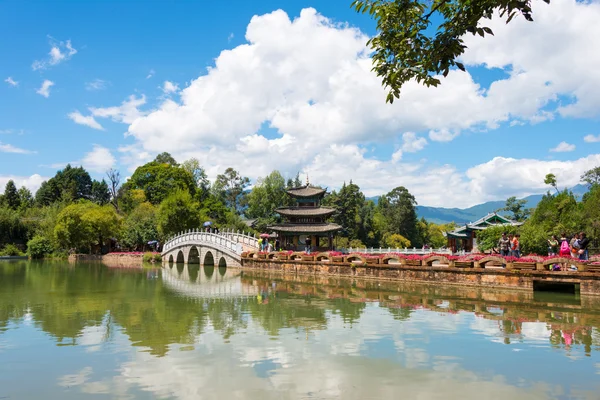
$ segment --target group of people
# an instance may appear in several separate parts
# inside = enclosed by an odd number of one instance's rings
[[[502,256],[508,257],[509,256],[520,258],[521,254],[520,245],[520,234],[511,234],[507,235],[507,232],[504,232],[498,242],[498,246],[501,257]]]
[[[548,256],[556,256],[577,258],[581,260],[589,260],[589,254],[588,248],[590,241],[585,232],[576,233],[569,239],[563,231],[559,240],[554,234],[548,241]],[[521,254],[520,245],[520,234],[508,234],[504,232],[498,242],[498,247],[500,255],[505,257],[510,256],[520,258]]]
[[[552,256],[555,255],[565,257],[569,256],[574,258],[578,258],[582,260],[589,260],[589,253],[588,248],[590,241],[585,232],[575,233],[570,240],[567,237],[566,233],[563,232],[558,240],[554,234],[548,241],[548,255]]]

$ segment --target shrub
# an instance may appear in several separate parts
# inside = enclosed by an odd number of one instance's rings
[[[36,235],[26,244],[28,248],[27,252],[29,257],[33,259],[40,259],[46,257],[51,254],[54,250],[51,240],[43,236]]]
[[[143,256],[143,262],[159,263],[162,262],[162,257],[160,253],[146,252]]]
[[[0,256],[23,256],[24,254],[19,248],[12,244],[7,244],[0,252]]]

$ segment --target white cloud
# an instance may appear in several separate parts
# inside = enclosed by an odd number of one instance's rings
[[[85,83],[85,86],[86,90],[91,91],[96,91],[105,89],[107,86],[108,82],[104,80],[100,79],[95,79],[93,80]]]
[[[75,111],[73,112],[68,114],[68,118],[69,118],[78,124],[87,126],[94,129],[100,130],[104,130],[104,129],[95,119],[92,115],[88,116],[83,116],[79,111]]]
[[[459,132],[457,131],[452,132],[447,129],[442,129],[429,131],[429,137],[432,141],[443,142],[447,142],[452,141],[455,137],[459,135]]]
[[[34,194],[40,186],[42,182],[48,180],[48,177],[44,177],[38,174],[35,174],[28,177],[11,175],[0,175],[0,189],[3,193],[3,189],[6,185],[9,180],[13,180],[15,184],[18,188],[23,187],[23,186],[27,188]]]
[[[15,87],[18,86],[19,82],[14,80],[13,78],[9,76],[4,81],[11,86]]]
[[[585,85],[585,78],[572,78],[582,85],[565,81],[569,74],[546,66],[581,59],[572,55],[571,47],[588,50],[595,46],[586,27],[556,23],[557,15],[600,15],[600,10],[594,5],[565,0],[549,5],[534,3],[535,22],[493,25],[496,35],[481,41],[471,37],[465,60],[470,65],[489,65],[505,68],[507,77],[494,81],[489,87],[481,87],[468,72],[451,71],[438,88],[427,88],[412,82],[403,87],[403,97],[391,105],[384,103],[385,93],[378,77],[371,72],[372,64],[365,44],[368,38],[357,29],[330,21],[312,9],[306,9],[293,21],[282,11],[253,17],[246,30],[246,43],[220,53],[213,66],[180,91],[180,101],[165,100],[148,114],[139,110],[145,99],[131,108],[128,118],[123,118],[123,106],[91,110],[94,117],[108,117],[129,124],[127,135],[135,139],[135,144],[120,148],[121,161],[131,169],[159,152],[168,151],[179,161],[194,156],[204,161],[211,179],[230,165],[253,178],[266,175],[275,168],[292,177],[297,171],[310,172],[311,181],[335,187],[351,178],[369,195],[384,193],[399,185],[405,185],[416,197],[420,204],[462,206],[512,195],[544,191],[543,178],[555,165],[552,161],[517,160],[514,165],[505,158],[495,158],[464,173],[449,165],[401,162],[408,152],[422,150],[428,141],[449,142],[464,131],[493,130],[503,123],[512,124],[534,123],[552,119],[559,110],[556,99],[574,97],[581,106],[596,100],[577,91]],[[395,142],[403,131],[411,133],[388,161],[369,158],[364,150],[372,144]],[[513,175],[494,185],[494,166],[510,169]],[[549,46],[548,37],[562,36],[556,51],[542,53],[537,49]],[[529,164],[540,170],[529,179],[516,179]],[[600,81],[589,75],[598,70],[585,59],[587,80]],[[585,162],[573,159],[562,166],[578,170]],[[529,59],[529,52],[544,57],[542,63]],[[270,127],[269,138],[262,134],[263,125]],[[586,17],[593,32],[599,26]],[[536,40],[522,38],[523,32],[530,33]],[[491,50],[485,46],[492,39]],[[521,34],[510,34],[512,28]]]
[[[36,92],[44,97],[48,98],[50,94],[50,88],[55,85],[52,81],[45,79],[47,80],[44,80],[41,86]]]
[[[513,108],[515,115],[527,119],[538,114],[539,108],[556,100],[559,94],[575,99],[571,104],[553,103],[548,111],[566,116],[582,117],[587,116],[597,116],[600,111],[600,74],[596,66],[600,63],[600,53],[597,39],[600,35],[600,3],[595,1],[587,2],[572,0],[553,1],[550,5],[540,1],[532,3],[534,22],[529,22],[520,16],[507,25],[502,17],[484,22],[493,30],[494,35],[483,38],[467,35],[464,43],[469,47],[462,59],[469,65],[485,65],[491,68],[504,68],[509,75],[508,79],[494,82],[490,87],[488,96],[504,94],[505,100],[497,103],[497,107]],[[570,21],[577,21],[577,24],[565,23],[565,17]],[[524,112],[520,112],[514,107],[520,104]]]
[[[70,59],[74,55],[77,53],[77,49],[73,48],[70,40],[65,41],[67,42],[58,41],[51,37],[49,37],[50,41],[51,49],[49,53],[49,57],[45,59],[39,60],[34,61],[32,65],[32,70],[42,70],[59,64]]]
[[[402,149],[405,152],[417,152],[423,149],[427,145],[427,141],[424,137],[419,137],[413,132],[407,132],[402,135],[403,142]]]
[[[5,144],[1,142],[0,143],[0,152],[6,153],[27,154],[31,154],[36,152],[32,151],[16,147],[10,144]]]
[[[151,69],[146,77],[146,79],[149,79],[153,77],[155,73],[156,72],[152,69]]]
[[[97,108],[91,107],[89,109],[94,117],[111,118],[113,121],[123,123],[130,124],[144,115],[138,108],[146,103],[146,99],[144,95],[137,99],[133,94],[119,106],[117,106],[102,108]]]
[[[600,142],[600,135],[595,136],[591,134],[584,136],[584,142],[589,143],[596,143]]]
[[[163,85],[162,89],[165,94],[169,94],[177,92],[179,90],[179,86],[175,83],[169,81],[165,81]]]
[[[87,153],[82,159],[80,163],[84,168],[90,171],[99,173],[103,173],[114,166],[116,162],[115,157],[111,154],[110,150],[102,146],[94,144],[92,151]]]
[[[570,144],[564,141],[562,141],[554,148],[550,149],[551,152],[570,152],[575,150],[576,148],[575,144]]]

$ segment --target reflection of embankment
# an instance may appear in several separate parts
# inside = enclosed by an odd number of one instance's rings
[[[333,278],[297,275],[288,275],[273,273],[247,272],[243,275],[242,281],[247,284],[271,285],[275,282],[275,291],[298,295],[331,299],[344,298],[354,302],[378,302],[380,306],[387,308],[395,314],[409,317],[412,310],[425,309],[438,313],[453,314],[464,312],[472,313],[487,320],[517,322],[544,322],[551,325],[553,329],[583,329],[591,327],[600,328],[600,299],[593,297],[578,298],[573,295],[555,294],[539,294],[510,291],[493,291],[485,289],[438,286],[397,282],[375,282],[342,278]],[[399,314],[399,310],[406,311]]]

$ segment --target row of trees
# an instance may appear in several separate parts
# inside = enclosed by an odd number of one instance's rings
[[[13,181],[9,181],[0,200],[0,245],[15,244],[23,250],[26,246],[31,257],[42,257],[54,252],[64,255],[68,251],[97,253],[117,248],[143,250],[151,241],[161,241],[182,230],[197,228],[208,220],[222,229],[250,230],[243,218],[253,219],[255,232],[264,232],[268,225],[278,222],[277,207],[291,205],[291,199],[285,190],[302,184],[298,175],[287,180],[278,170],[256,181],[252,190],[248,190],[250,180],[232,168],[228,168],[211,183],[198,159],[191,159],[179,164],[169,153],[162,153],[152,161],[137,168],[130,178],[122,184],[119,171],[109,170],[103,180],[93,180],[83,167],[67,166],[43,184],[34,196],[25,188],[17,189]],[[357,185],[351,181],[325,197],[324,203],[337,209],[332,219],[343,227],[337,245],[341,247],[383,246],[388,247],[420,246],[427,244],[437,247],[444,245],[443,230],[452,228],[417,220],[414,197],[402,186],[380,197],[378,202],[367,200]]]

